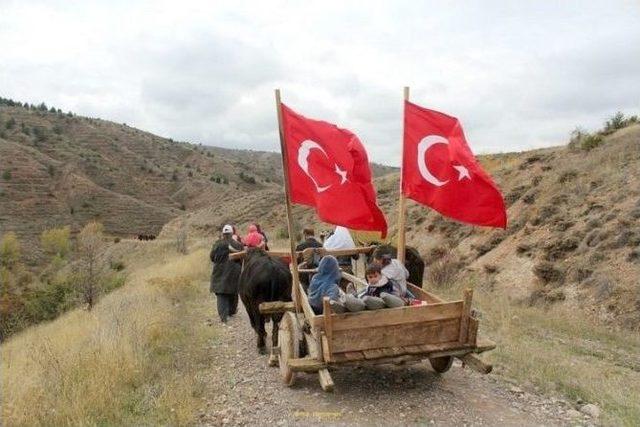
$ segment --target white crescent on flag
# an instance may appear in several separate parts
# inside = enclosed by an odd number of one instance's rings
[[[331,184],[324,186],[319,186],[317,182],[309,171],[309,167],[308,158],[312,149],[317,149],[321,151],[329,161],[329,157],[323,148],[317,142],[310,140],[304,140],[301,144],[298,150],[298,155],[297,160],[300,167],[313,182],[318,192],[320,193],[325,191],[333,185]],[[347,172],[334,163],[335,165],[335,172],[340,176],[341,180],[340,184],[344,184],[347,180]]]
[[[426,152],[432,145],[439,144],[444,144],[448,145],[448,140],[442,136],[436,135],[430,135],[423,138],[418,145],[417,156],[417,160],[420,173],[427,182],[439,187],[445,185],[448,181],[441,181],[430,172],[426,164]]]
[[[430,172],[427,166],[426,153],[431,146],[438,144],[443,144],[448,145],[449,141],[445,138],[439,135],[428,135],[422,139],[418,145],[417,160],[420,173],[427,182],[439,187],[447,184],[450,180],[441,181]],[[466,167],[462,165],[451,165],[458,173],[458,181],[465,179],[471,179],[470,173]]]

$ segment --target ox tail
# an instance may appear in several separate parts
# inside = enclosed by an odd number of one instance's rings
[[[271,274],[270,277],[270,294],[269,301],[275,301],[276,299],[277,287],[278,285],[277,280],[278,282],[277,274]],[[275,273],[275,272],[276,271],[272,272]]]

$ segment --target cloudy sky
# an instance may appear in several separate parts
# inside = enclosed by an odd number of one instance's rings
[[[592,1],[347,2],[343,1],[302,2],[122,1],[68,1],[0,0],[0,96],[33,103],[43,102],[76,113],[121,122],[174,139],[233,148],[278,150],[273,89],[279,87],[283,92],[283,101],[305,116],[331,121],[358,133],[374,161],[398,165],[400,157],[402,86],[410,85],[412,102],[460,117],[473,150],[477,153],[521,150],[565,143],[569,132],[578,125],[593,130],[617,110],[634,114],[640,113],[640,2]]]

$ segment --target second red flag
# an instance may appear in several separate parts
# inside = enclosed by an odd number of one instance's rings
[[[405,196],[434,209],[444,215],[460,221],[476,225],[506,228],[506,211],[501,193],[490,177],[476,160],[467,143],[461,126],[458,119],[439,112],[420,107],[407,101],[405,105],[405,124],[402,176],[402,191]]]

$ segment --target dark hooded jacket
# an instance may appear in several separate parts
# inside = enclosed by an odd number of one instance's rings
[[[241,272],[241,264],[235,261],[229,260],[229,242],[223,239],[218,241],[214,244],[210,254],[210,260],[214,263],[210,283],[210,292],[226,294],[237,294],[239,277]]]

